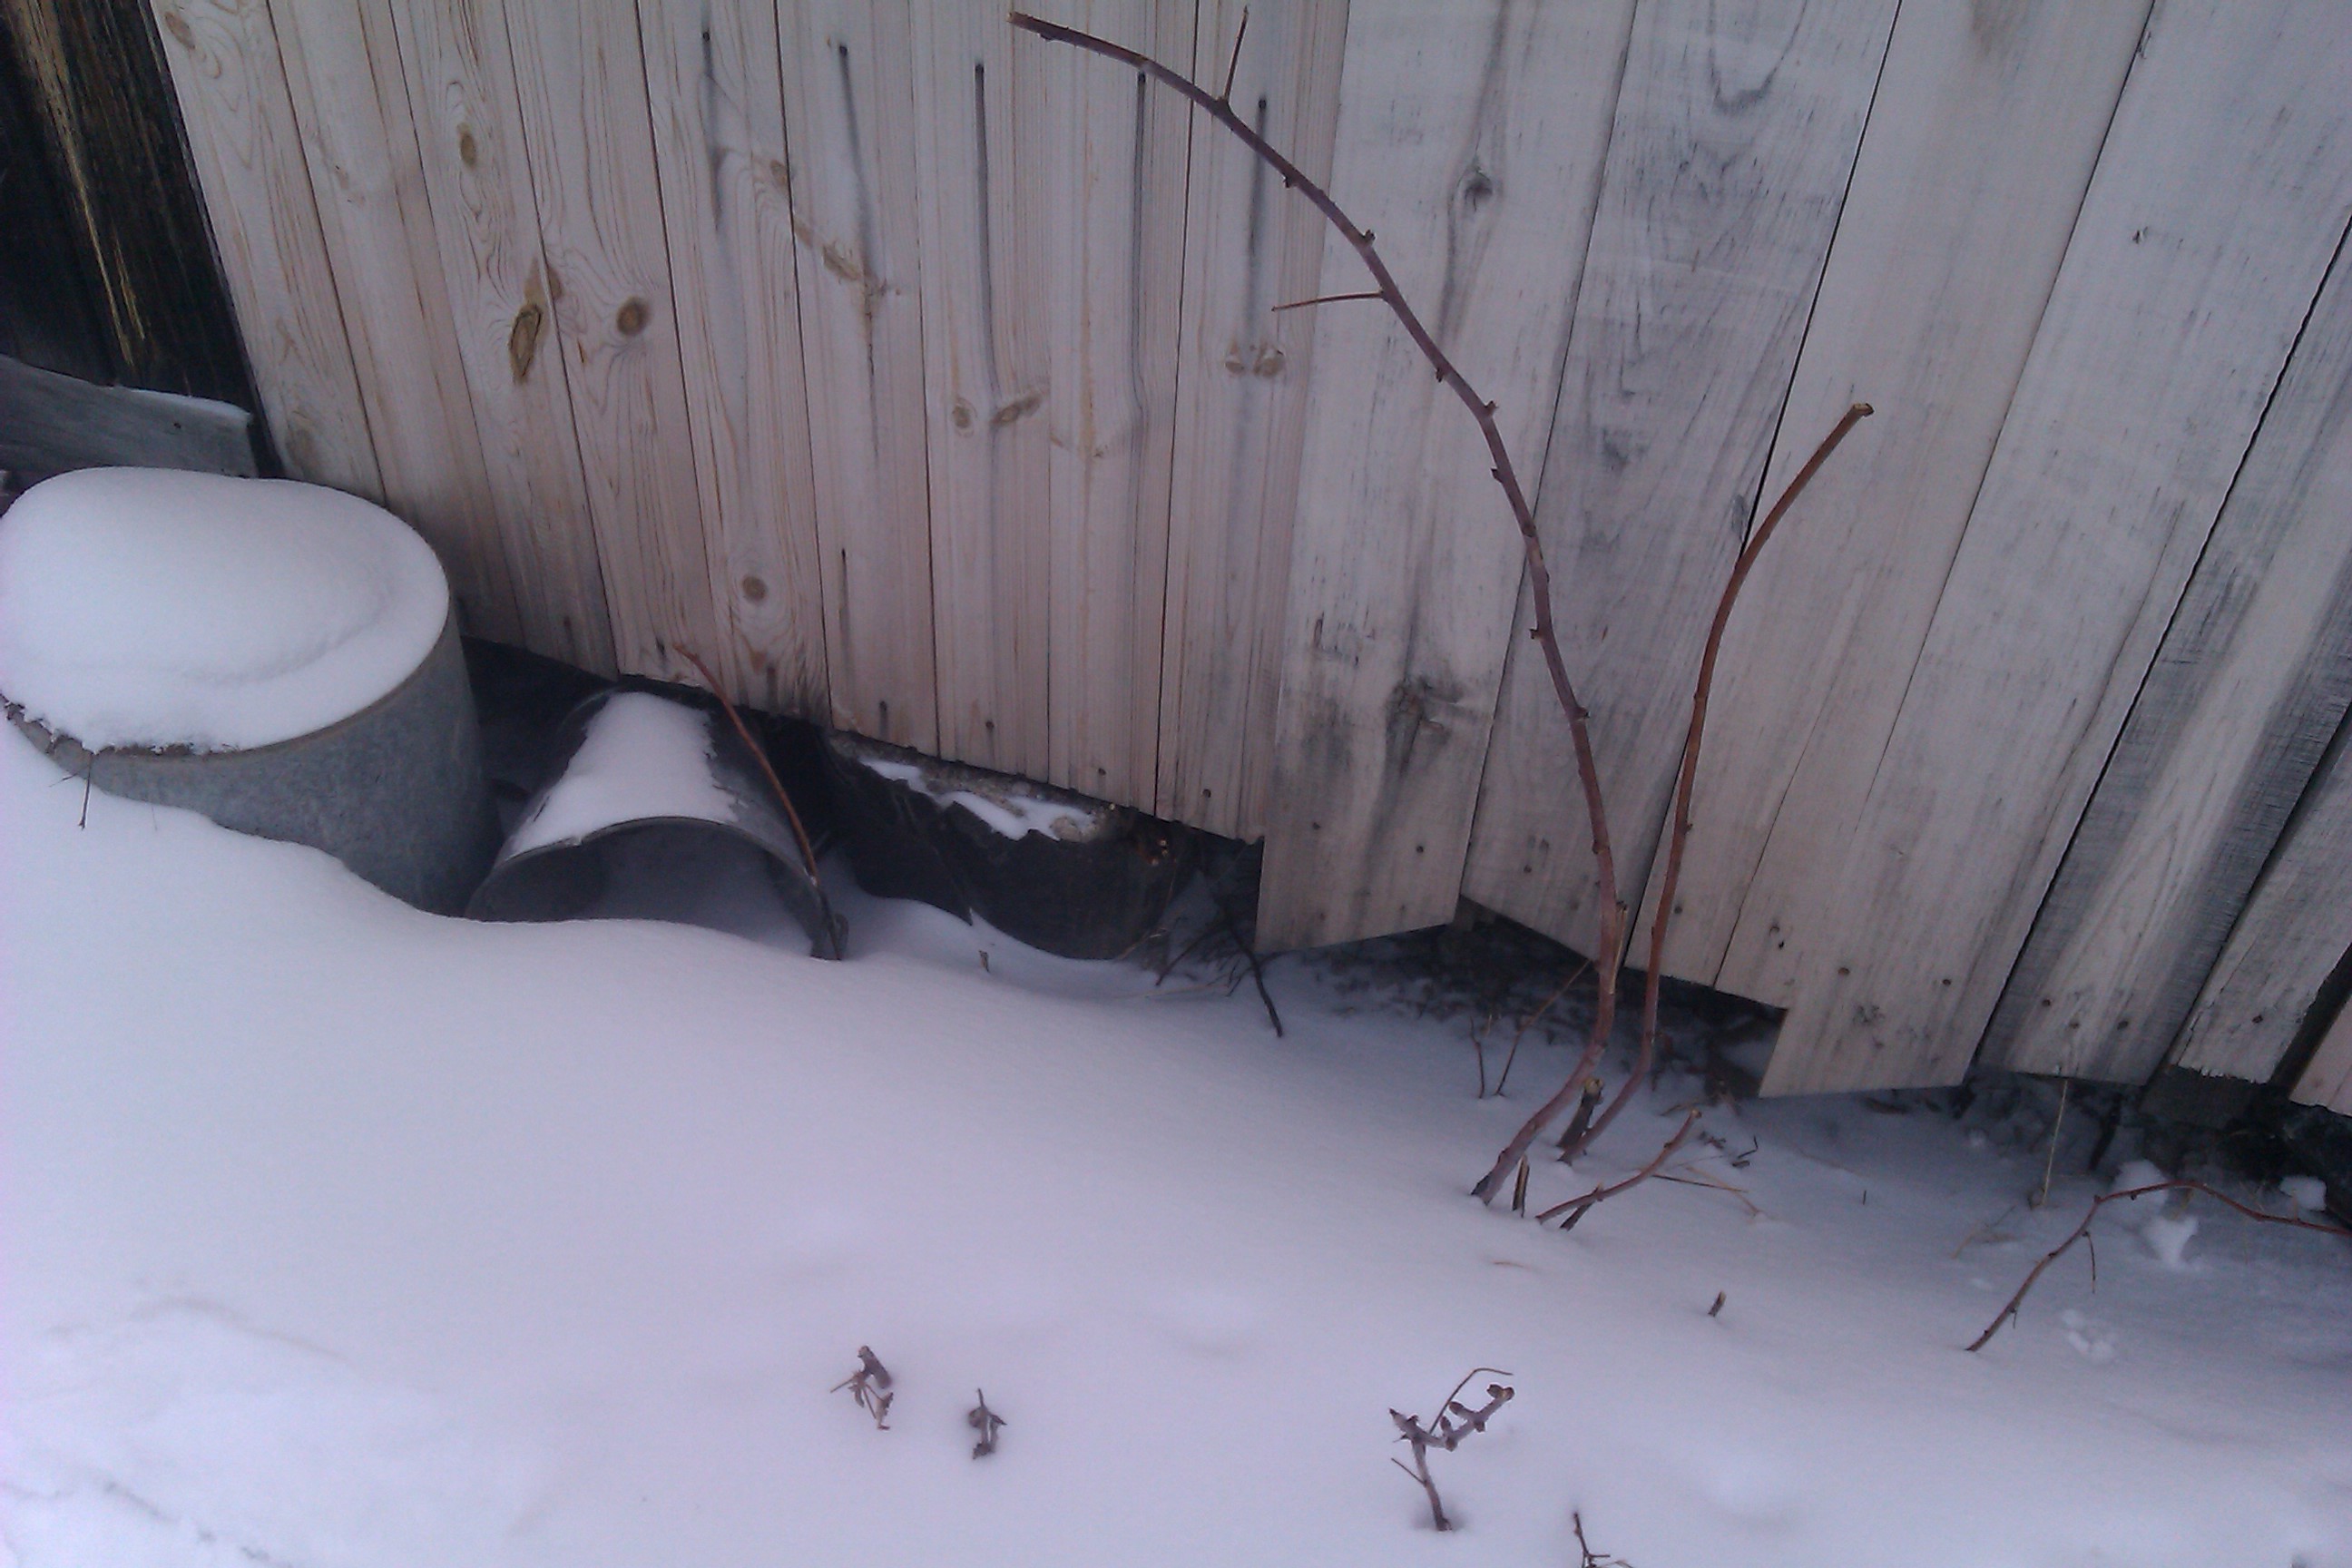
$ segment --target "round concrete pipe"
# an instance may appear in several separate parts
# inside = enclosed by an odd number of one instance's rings
[[[444,913],[460,912],[487,869],[499,842],[496,816],[481,763],[478,732],[454,617],[423,662],[393,690],[362,710],[310,733],[252,749],[202,752],[119,747],[91,752],[76,740],[21,717],[17,725],[61,765],[109,796],[194,810],[237,832],[321,848],[373,885],[419,908]]]

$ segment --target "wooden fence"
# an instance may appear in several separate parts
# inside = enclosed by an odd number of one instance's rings
[[[1729,630],[1668,970],[1788,1008],[1769,1090],[1951,1083],[1978,1054],[2018,1069],[2137,1082],[2165,1063],[2258,1081],[2294,1068],[2326,1023],[2352,934],[2352,766],[2335,746],[2352,686],[2352,20],[2330,0],[1255,0],[1231,98],[1352,209],[1498,416],[1536,500],[1630,889],[1652,874],[1707,614],[1758,509],[1850,400],[1877,405],[1772,545]],[[1364,286],[1357,258],[1228,137],[1122,68],[1013,33],[992,0],[154,0],[165,49],[271,430],[294,472],[386,500],[442,550],[472,628],[593,668],[683,676],[682,652],[713,654],[740,697],[898,742],[1046,780],[1266,845],[1261,932],[1271,947],[1324,943],[1444,921],[1465,896],[1589,949],[1598,927],[1565,733],[1527,638],[1520,552],[1474,430],[1377,305],[1276,306]],[[1233,0],[1039,0],[1038,10],[1221,78],[1244,20]],[[2352,1111],[2352,1023],[2313,1056],[2299,1092]]]

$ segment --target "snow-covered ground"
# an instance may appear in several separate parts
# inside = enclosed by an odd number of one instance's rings
[[[2041,1160],[1932,1115],[1883,1116],[1841,1100],[1713,1110],[1750,1197],[1652,1183],[1602,1206],[1567,1237],[1474,1205],[1463,1192],[1566,1055],[1520,1061],[1511,1100],[1479,1101],[1463,1025],[1372,1008],[1293,960],[1272,971],[1290,1037],[1276,1041],[1249,987],[1155,996],[1141,969],[1052,961],[922,908],[850,900],[852,961],[814,962],[798,929],[733,899],[740,935],[635,921],[495,928],[414,913],[310,851],[241,838],[172,811],[83,795],[12,732],[0,737],[0,1559],[32,1565],[1013,1563],[1575,1563],[1572,1510],[1597,1549],[1643,1567],[2352,1564],[2352,1247],[2210,1212],[2171,1268],[2124,1217],[2102,1223],[2097,1293],[2070,1256],[1981,1356],[1964,1345],[2095,1190],[2075,1175],[2038,1215],[2017,1206]],[[1518,1391],[1490,1430],[1432,1462],[1461,1531],[1433,1532],[1387,1411],[1420,1412],[1482,1363]],[[1581,1172],[1539,1171],[1540,1202],[1639,1164],[1671,1122],[1667,1103],[1623,1120]],[[835,1391],[865,1343],[897,1376],[887,1432]],[[993,1458],[971,1458],[974,1389],[1010,1421]]]

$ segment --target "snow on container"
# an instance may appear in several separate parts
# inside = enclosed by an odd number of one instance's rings
[[[1122,956],[1155,927],[1192,867],[1191,841],[1181,829],[1140,813],[1064,790],[837,732],[827,740],[827,772],[859,885],[875,896],[918,899],[968,920],[976,914],[1001,931],[1042,951],[1070,958],[1100,959]]]
[[[648,861],[675,868],[684,877],[711,877],[722,871],[711,859],[733,852],[751,857],[822,958],[840,958],[845,929],[817,884],[793,823],[786,817],[760,761],[722,715],[645,691],[608,690],[589,697],[568,718],[556,743],[557,767],[551,782],[530,799],[467,911],[478,919],[516,921],[558,921],[614,912],[600,907],[610,884]]]
[[[396,516],[355,497],[309,484],[147,468],[89,468],[54,477],[30,489],[0,517],[0,696],[12,721],[62,764],[106,795],[196,810],[236,830],[323,849],[376,886],[422,909],[460,910],[496,847],[496,829],[447,582],[429,547]]]

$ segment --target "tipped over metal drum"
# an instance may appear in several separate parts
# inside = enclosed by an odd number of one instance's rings
[[[591,696],[567,718],[555,745],[557,763],[550,782],[530,799],[467,911],[476,919],[507,921],[549,921],[620,914],[696,920],[690,902],[677,913],[607,908],[607,894],[620,879],[648,865],[668,865],[705,880],[750,866],[810,937],[813,956],[841,958],[845,926],[824,895],[800,834],[758,759],[723,715],[643,691],[612,690]]]

